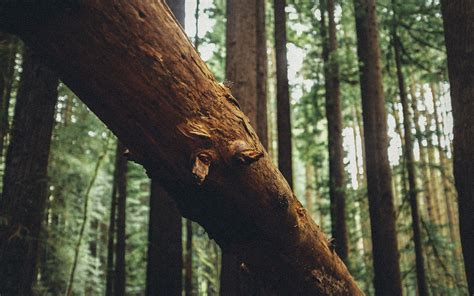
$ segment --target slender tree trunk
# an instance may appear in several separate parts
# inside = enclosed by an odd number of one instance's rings
[[[449,76],[450,81],[454,123],[454,174],[458,196],[460,233],[469,290],[470,295],[474,293],[474,181],[474,139],[474,124],[473,120],[474,108],[474,56],[473,52],[474,44],[473,24],[474,10],[474,3],[469,0],[450,1],[442,0],[441,4],[445,31],[445,38],[447,51]]]
[[[159,181],[173,197],[183,215],[200,223],[225,252],[236,255],[270,292],[279,294],[308,295],[362,295],[344,264],[331,249],[325,236],[308,215],[266,153],[248,119],[237,106],[237,102],[227,89],[216,81],[172,16],[170,11],[162,1],[119,1],[116,5],[92,0],[62,2],[58,5],[45,5],[44,1],[35,0],[26,2],[0,2],[0,28],[17,34],[30,45],[47,56],[64,81],[108,126],[131,151],[131,158],[143,165],[151,176]]]
[[[78,238],[74,250],[74,254],[73,261],[66,291],[66,296],[70,296],[73,294],[73,290],[75,279],[76,272],[79,261],[80,251],[85,232],[89,217],[89,207],[90,193],[93,186],[98,175],[101,164],[105,157],[107,153],[108,147],[108,140],[105,146],[104,151],[99,157],[96,163],[93,173],[92,177],[86,189],[84,197],[84,203],[81,222],[80,227]]]
[[[120,141],[118,140],[116,154],[116,179],[117,201],[116,235],[115,254],[114,294],[117,296],[124,296],[126,291],[126,272],[125,268],[126,238],[126,208],[127,186],[127,160],[124,154],[126,149]]]
[[[106,287],[105,296],[111,296],[115,294],[113,294],[114,280],[114,276],[115,272],[114,267],[114,249],[116,218],[117,196],[117,185],[116,187],[117,179],[117,168],[116,166],[114,173],[112,188],[111,205],[108,230],[107,256],[106,271]],[[115,162],[117,165],[119,155],[116,150],[116,157]]]
[[[151,181],[150,199],[149,236],[147,272],[147,280],[146,295],[181,295],[182,285],[183,252],[182,241],[182,218],[176,206],[176,204],[169,195],[155,179]],[[185,24],[185,0],[166,0],[178,23],[184,28]],[[198,30],[196,30],[195,41],[196,49],[199,45]]]
[[[54,73],[44,66],[44,58],[26,48],[23,60],[23,69],[15,109],[11,143],[7,152],[3,192],[0,202],[0,265],[0,294],[17,295],[32,295],[32,287],[36,279],[39,247],[39,237],[46,201],[48,196],[47,185],[47,169],[51,136],[54,123],[54,111],[57,98],[58,79]]]
[[[344,156],[342,132],[342,121],[339,80],[339,67],[337,59],[337,45],[336,28],[334,12],[335,7],[334,0],[326,0],[327,7],[321,10],[321,15],[322,27],[326,28],[325,19],[325,11],[327,8],[328,17],[329,39],[323,33],[323,59],[325,63],[325,80],[326,114],[328,125],[329,172],[329,186],[331,206],[331,223],[333,239],[335,240],[335,246],[336,252],[344,262],[348,263],[348,240],[345,210],[345,203]],[[323,32],[327,31],[324,28]]]
[[[291,122],[290,99],[288,76],[287,46],[286,25],[286,14],[285,12],[286,0],[274,0],[274,23],[276,59],[277,93],[277,119],[278,141],[278,164],[280,170],[290,186],[293,187],[292,160],[292,141]]]
[[[267,89],[268,67],[267,45],[266,22],[266,0],[256,0],[257,4],[256,13],[257,22],[256,26],[257,66],[257,133],[262,144],[266,150],[268,150],[269,144],[268,124],[267,103]]]
[[[360,74],[365,140],[369,208],[371,220],[374,266],[374,287],[377,295],[401,295],[401,283],[395,217],[391,184],[391,174],[387,152],[388,142],[386,113],[384,102],[380,61],[380,51],[378,42],[375,0],[354,0],[355,8],[358,54],[360,62]]]
[[[403,123],[405,138],[405,148],[404,155],[406,162],[405,162],[407,169],[409,189],[409,195],[412,223],[413,237],[415,248],[416,270],[418,292],[420,296],[428,296],[428,291],[424,262],[422,243],[419,212],[418,207],[418,202],[415,166],[410,118],[408,99],[402,67],[401,52],[400,46],[401,46],[399,38],[395,28],[392,35],[393,41],[392,39],[395,54],[395,58],[399,92],[403,113]]]

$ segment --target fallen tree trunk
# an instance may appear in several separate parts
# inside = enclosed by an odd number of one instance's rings
[[[216,81],[172,16],[164,1],[104,1],[84,0],[16,1],[2,0],[0,4],[0,28],[18,35],[30,46],[47,57],[64,82],[96,113],[129,149],[131,158],[145,167],[151,177],[159,181],[176,201],[183,215],[200,223],[225,251],[234,253],[243,263],[242,268],[256,274],[268,290],[281,295],[362,295],[342,261],[337,256],[320,229],[310,218],[264,150],[247,118],[240,110],[236,101],[227,89]]]

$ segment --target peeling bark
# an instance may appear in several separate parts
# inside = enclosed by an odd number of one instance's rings
[[[248,119],[236,105],[235,100],[226,88],[217,82],[173,18],[170,11],[163,1],[117,1],[113,4],[92,0],[59,2],[52,1],[0,2],[0,28],[14,32],[47,57],[65,83],[95,112],[131,151],[135,159],[144,166],[150,175],[161,183],[174,199],[183,215],[200,223],[225,251],[235,255],[258,277],[268,291],[282,295],[362,295],[343,263],[333,251],[323,233],[310,218],[266,153]],[[198,186],[192,173],[192,156],[204,149],[212,150],[215,157],[204,182]],[[240,140],[263,155],[253,163],[237,164],[233,161],[232,144]]]

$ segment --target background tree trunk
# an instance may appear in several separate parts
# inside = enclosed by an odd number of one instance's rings
[[[124,296],[126,291],[126,268],[125,258],[126,248],[125,250],[126,242],[126,209],[127,187],[127,160],[124,154],[126,149],[119,140],[117,144],[116,169],[117,207],[116,229],[115,262],[114,291],[114,295],[119,296]]]
[[[337,43],[336,28],[334,12],[335,7],[334,0],[321,1],[327,6],[321,10],[322,31],[323,43],[323,58],[325,65],[325,81],[326,115],[328,127],[329,170],[329,181],[331,220],[332,235],[334,240],[336,252],[347,265],[348,262],[348,240],[345,210],[345,192],[344,169],[344,156],[342,132],[343,127],[341,109],[339,79],[339,66],[337,58]],[[326,37],[325,10],[328,12],[328,18],[329,38]]]
[[[362,295],[343,263],[331,249],[325,236],[308,215],[266,153],[248,119],[239,109],[235,99],[226,88],[217,82],[199,57],[183,31],[179,28],[166,5],[160,1],[124,1],[112,5],[99,1],[86,0],[62,2],[58,5],[47,5],[42,1],[18,2],[0,2],[0,27],[20,35],[25,41],[50,59],[63,80],[108,126],[130,150],[132,158],[143,165],[151,176],[159,181],[173,197],[183,215],[200,223],[225,252],[236,255],[270,292],[282,294],[318,295]]]
[[[268,146],[268,138],[266,108],[266,77],[267,65],[265,19],[265,0],[228,0],[226,10],[227,17],[226,34],[226,80],[230,82],[232,93],[237,100],[243,112],[249,117],[251,125],[256,129],[258,136],[265,148]],[[254,280],[241,266],[240,260],[223,251],[221,279],[221,293],[228,295],[247,295],[255,290]]]
[[[182,239],[182,219],[175,203],[166,191],[161,186],[156,180],[151,181],[150,200],[149,243],[147,270],[147,286],[146,291],[147,295],[181,295],[182,283],[183,254]],[[183,28],[185,27],[185,0],[166,0],[176,19]]]
[[[409,197],[412,221],[413,237],[415,248],[416,270],[418,292],[420,296],[428,296],[428,291],[424,262],[422,243],[420,224],[420,217],[418,207],[418,191],[416,181],[415,162],[413,149],[412,128],[411,126],[408,99],[404,77],[402,70],[401,50],[400,46],[401,46],[397,33],[396,28],[393,29],[392,39],[395,56],[396,68],[400,99],[403,112],[403,124],[405,137],[404,138],[405,146],[404,155],[408,178],[408,193]],[[420,150],[422,148],[420,142]]]
[[[12,133],[12,139],[7,152],[3,194],[0,203],[0,258],[0,294],[17,295],[32,295],[32,287],[36,279],[39,247],[39,238],[46,200],[48,196],[47,181],[47,170],[51,136],[54,123],[54,112],[57,99],[57,91],[58,81],[57,76],[44,65],[44,58],[30,50],[26,48],[23,60],[23,69],[15,109]]]
[[[114,268],[114,250],[116,218],[117,196],[117,185],[116,187],[117,179],[117,168],[115,168],[112,187],[111,206],[109,221],[108,230],[107,258],[107,262],[106,279],[106,287],[105,296],[113,296],[114,276],[115,273]],[[115,162],[117,165],[120,151],[116,151],[116,157]]]
[[[386,112],[384,102],[380,61],[380,51],[378,41],[378,33],[374,0],[354,0],[356,20],[357,44],[357,50],[360,62],[360,78],[363,112],[366,156],[367,180],[373,247],[374,271],[374,287],[377,295],[401,295],[401,285],[398,248],[395,221],[395,216],[391,183],[391,172],[387,152],[388,144]]]
[[[286,0],[274,0],[274,22],[276,61],[277,95],[277,120],[278,142],[278,166],[280,170],[290,186],[293,187],[292,158],[292,138],[291,125],[290,98],[288,76],[287,46],[286,25],[286,14],[285,12]]]
[[[181,295],[182,285],[182,241],[181,216],[174,201],[170,198],[161,186],[156,181],[152,181],[151,190],[151,196],[161,198],[151,198],[150,203],[149,247],[148,251],[147,282],[146,295]]]
[[[469,0],[450,1],[442,0],[441,2],[445,33],[445,38],[447,51],[449,76],[450,81],[454,123],[454,171],[456,187],[458,193],[460,233],[469,290],[469,294],[474,294],[474,180],[474,72],[474,24],[473,20],[474,14],[474,3]]]

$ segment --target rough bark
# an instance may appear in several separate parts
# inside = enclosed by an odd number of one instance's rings
[[[372,235],[374,266],[374,287],[377,295],[401,295],[401,285],[398,248],[395,221],[395,217],[391,184],[391,173],[387,154],[388,142],[386,113],[384,102],[380,61],[380,51],[378,41],[377,24],[374,0],[354,0],[356,20],[357,42],[357,50],[360,62],[360,80],[362,100],[365,141],[368,193]]]
[[[274,31],[276,59],[277,98],[277,120],[278,142],[278,166],[280,170],[290,186],[293,187],[292,160],[292,142],[291,121],[290,100],[288,76],[287,46],[286,25],[286,14],[285,12],[286,0],[274,0]]]
[[[265,23],[265,2],[261,0],[228,0],[226,8],[227,19],[226,34],[226,79],[231,86],[231,90],[238,102],[243,112],[249,117],[251,125],[256,129],[258,137],[266,149],[268,145],[266,106],[266,75],[267,65]],[[241,262],[224,251],[222,256],[221,291],[227,295],[245,295],[245,290],[253,290],[254,280],[241,269]]]
[[[92,0],[59,2],[52,1],[0,2],[0,28],[14,32],[47,57],[65,83],[96,113],[131,151],[131,157],[146,168],[149,174],[160,182],[176,201],[183,216],[198,221],[226,252],[236,255],[265,285],[274,294],[289,295],[358,295],[362,294],[342,262],[332,250],[325,236],[310,218],[266,153],[248,119],[237,106],[237,102],[227,89],[216,81],[162,1],[118,1],[113,4]]]
[[[323,58],[325,65],[325,99],[326,115],[328,126],[329,173],[329,181],[331,222],[332,234],[334,240],[336,252],[344,262],[348,263],[348,239],[345,210],[345,197],[344,162],[343,160],[344,156],[342,132],[342,121],[339,80],[339,65],[337,59],[337,43],[336,28],[334,12],[335,7],[334,0],[329,0],[321,2],[327,6],[322,11],[321,17],[323,32],[322,36],[323,40]],[[327,10],[328,18],[328,29],[329,35],[326,37],[325,10]]]
[[[23,65],[23,70],[17,96],[10,144],[7,153],[3,193],[0,204],[0,294],[13,295],[31,295],[33,285],[36,279],[39,247],[39,238],[45,205],[48,196],[47,185],[47,169],[51,137],[54,121],[54,111],[57,98],[57,92],[58,80],[56,75],[44,65],[44,58],[28,49],[24,52]]]
[[[182,283],[182,269],[183,265],[182,254],[182,219],[175,203],[166,191],[160,187],[159,182],[153,180],[151,185],[150,196],[149,237],[147,272],[147,284],[146,291],[147,295],[181,295]],[[166,1],[178,22],[184,29],[185,25],[185,0],[166,0]],[[195,46],[198,46],[197,37],[195,41]]]
[[[442,0],[441,4],[444,23],[446,48],[447,47],[448,67],[454,123],[454,173],[456,187],[458,194],[460,233],[469,290],[469,294],[474,294],[474,214],[474,181],[474,136],[474,124],[473,120],[474,108],[474,20],[474,3],[469,0],[450,1]]]
[[[415,248],[416,271],[418,294],[421,296],[428,296],[428,290],[424,262],[422,243],[419,212],[418,205],[418,194],[416,178],[415,163],[413,148],[412,127],[411,127],[408,97],[406,89],[405,80],[402,68],[401,51],[401,44],[395,28],[392,35],[393,47],[394,51],[398,84],[400,101],[402,106],[403,116],[404,139],[405,145],[404,156],[408,179],[408,192],[411,212],[412,222],[413,237]]]
[[[124,296],[126,291],[126,271],[125,267],[126,237],[126,209],[127,187],[127,160],[124,154],[125,154],[126,149],[120,141],[118,140],[116,154],[116,174],[117,206],[116,229],[115,260],[114,289],[114,295],[119,296]]]

